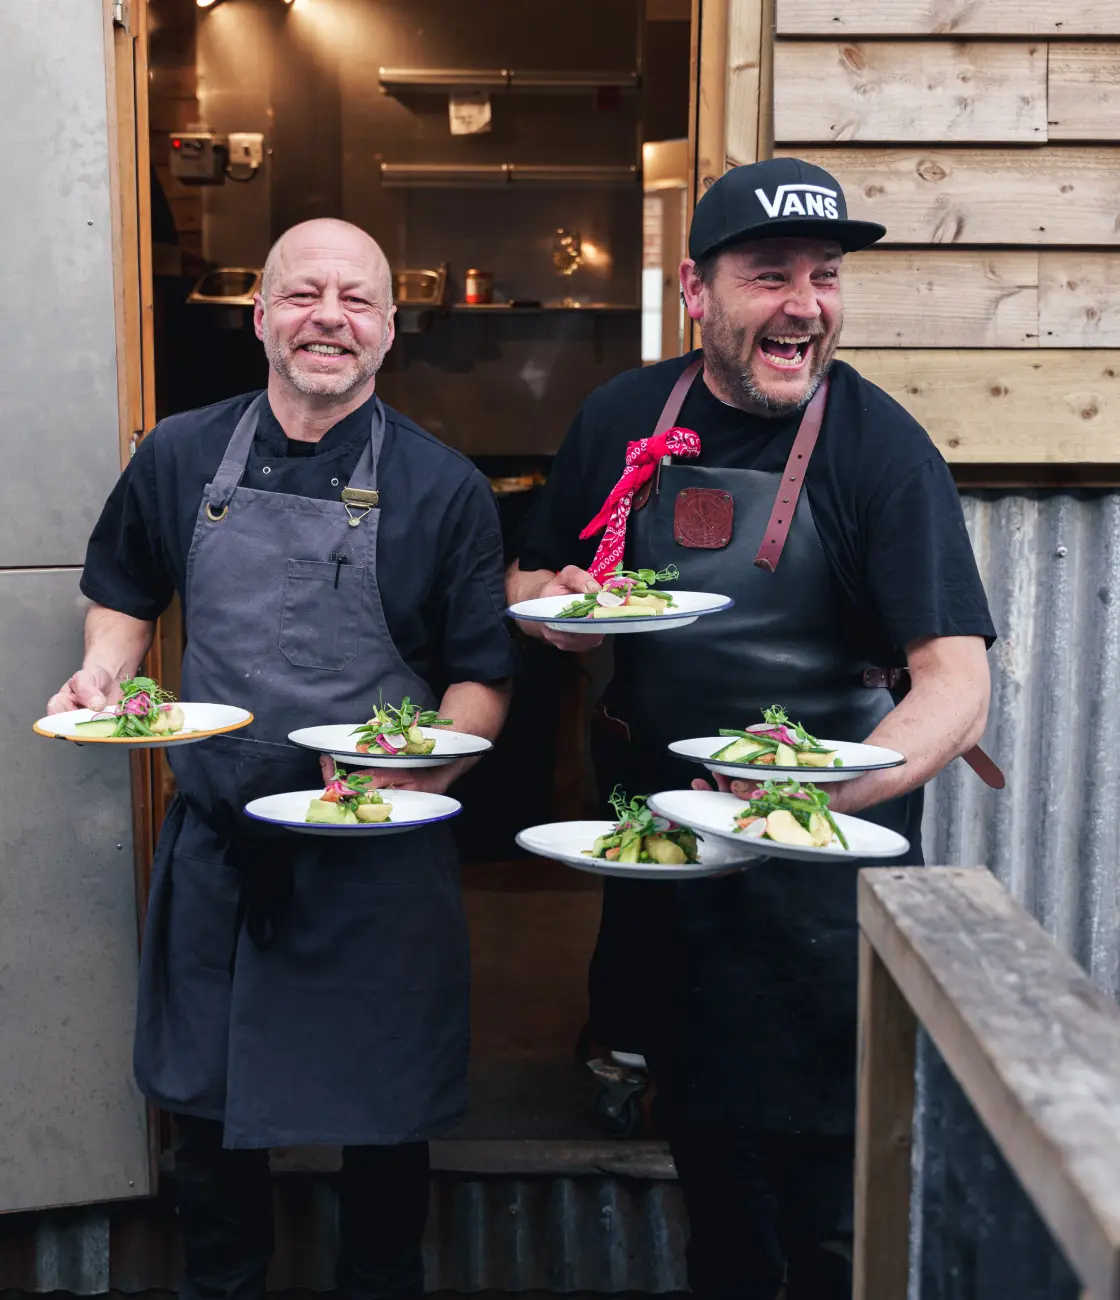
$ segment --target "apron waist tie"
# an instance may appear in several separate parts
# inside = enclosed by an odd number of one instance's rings
[[[268,951],[274,946],[281,922],[291,903],[294,893],[294,865],[289,852],[278,847],[275,855],[262,862],[237,865],[240,887],[234,929],[230,966],[231,974],[235,966],[237,949],[242,927],[258,951]]]

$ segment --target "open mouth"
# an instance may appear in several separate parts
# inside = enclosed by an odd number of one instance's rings
[[[777,336],[762,338],[758,344],[764,360],[777,368],[791,371],[798,369],[804,364],[812,343],[812,336]]]
[[[340,345],[317,342],[302,344],[298,350],[318,358],[332,358],[350,355],[350,350]]]

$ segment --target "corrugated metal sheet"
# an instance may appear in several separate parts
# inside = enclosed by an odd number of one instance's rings
[[[976,492],[965,495],[966,517],[1001,639],[993,653],[993,699],[986,745],[1008,775],[1006,791],[991,792],[961,763],[954,763],[928,791],[925,836],[927,862],[988,866],[1107,992],[1120,996],[1120,620],[1120,493],[1051,491],[1015,494]],[[931,1044],[924,1040],[920,1057],[910,1300],[980,1300],[997,1292],[1049,1300],[1075,1296],[1078,1290],[1040,1220]]]
[[[603,1177],[559,1178],[462,1178],[442,1175],[435,1180],[425,1254],[428,1289],[466,1293],[527,1291],[667,1294],[683,1291],[686,1219],[676,1183]],[[65,1291],[80,1295],[175,1289],[179,1278],[174,1209],[166,1196],[153,1201],[0,1218],[0,1289],[34,1293]],[[306,1176],[281,1179],[276,1192],[277,1250],[269,1280],[270,1290],[331,1290],[337,1237],[337,1202],[329,1178]]]
[[[985,745],[1009,776],[1005,792],[991,792],[959,761],[934,782],[927,795],[925,846],[928,863],[987,866],[1108,992],[1120,994],[1120,608],[1120,492],[968,493],[965,498],[966,517],[1001,639],[993,653],[993,702]]]

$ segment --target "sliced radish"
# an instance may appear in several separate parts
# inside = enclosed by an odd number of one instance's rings
[[[596,599],[597,604],[603,607],[610,608],[618,607],[624,604],[624,597],[618,595],[610,591],[605,590],[598,593]]]

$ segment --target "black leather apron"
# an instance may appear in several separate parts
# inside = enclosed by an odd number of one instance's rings
[[[771,1131],[849,1133],[854,1125],[857,960],[856,875],[861,863],[787,863],[763,863],[724,879],[673,884],[606,880],[602,926],[591,972],[592,1030],[608,1046],[663,1055],[667,1049],[687,1057],[690,1111],[696,1118]],[[776,571],[766,572],[753,563],[782,483],[782,474],[706,467],[700,460],[662,465],[647,503],[630,516],[626,545],[627,568],[678,566],[680,589],[719,592],[734,597],[735,608],[676,631],[614,639],[615,672],[604,702],[607,713],[628,729],[599,726],[595,738],[596,769],[604,791],[620,780],[631,795],[687,786],[705,771],[668,754],[668,742],[760,721],[760,710],[777,703],[818,737],[863,741],[893,706],[888,692],[863,687],[863,671],[872,666],[855,643],[853,614],[820,543],[807,496],[800,496]],[[734,517],[727,543],[707,549],[681,544],[674,520],[679,494],[710,488],[734,498]],[[862,814],[907,836],[912,848],[899,863],[921,864],[921,791]]]

